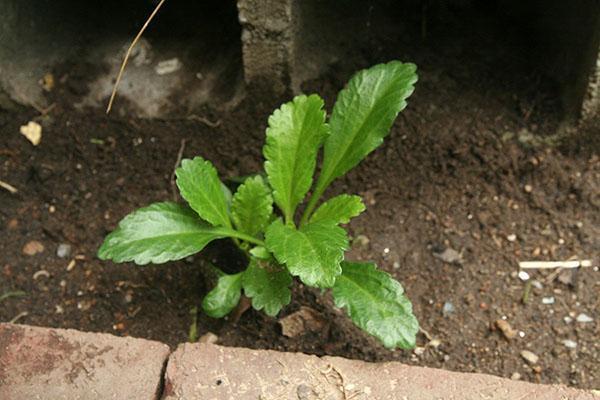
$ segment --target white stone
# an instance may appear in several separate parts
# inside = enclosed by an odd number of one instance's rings
[[[576,321],[580,323],[584,323],[593,322],[594,319],[588,315],[584,313],[582,313],[577,316]]]

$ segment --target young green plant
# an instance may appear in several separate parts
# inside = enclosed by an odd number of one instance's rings
[[[358,72],[340,93],[328,121],[323,100],[317,95],[301,95],[283,105],[270,116],[263,150],[265,174],[246,178],[234,194],[221,182],[213,165],[201,157],[183,160],[176,172],[178,188],[187,206],[169,202],[156,203],[136,211],[124,218],[117,229],[107,236],[98,253],[101,259],[145,265],[182,259],[200,251],[212,240],[230,238],[248,255],[248,264],[245,270],[236,274],[221,274],[215,288],[207,294],[202,303],[203,310],[211,317],[222,318],[236,307],[243,292],[251,301],[253,307],[275,317],[291,300],[290,286],[295,276],[307,286],[331,290],[336,306],[345,309],[355,325],[377,338],[388,348],[411,348],[415,346],[418,323],[401,285],[372,262],[351,262],[344,259],[345,251],[349,249],[348,233],[341,227],[366,209],[358,195],[341,194],[321,203],[322,196],[333,181],[345,174],[383,142],[399,112],[403,110],[417,80],[416,68],[413,64],[395,61]],[[324,150],[319,175],[313,185],[319,151]],[[310,190],[311,194],[302,214],[297,212]]]

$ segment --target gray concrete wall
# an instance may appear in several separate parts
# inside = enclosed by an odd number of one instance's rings
[[[243,59],[243,75],[247,87],[267,96],[272,94],[279,96],[299,92],[303,82],[318,77],[332,64],[341,61],[350,49],[365,43],[370,22],[370,6],[378,2],[390,4],[390,0],[374,0],[370,2],[359,0],[237,0],[238,19],[242,29],[240,46]],[[0,0],[0,107],[6,108],[16,103],[43,107],[47,105],[38,81],[52,65],[76,54],[79,33],[98,28],[88,24],[91,15],[99,15],[122,28],[119,45],[105,47],[104,54],[97,55],[93,61],[98,62],[112,54],[111,65],[118,69],[119,52],[131,36],[122,27],[139,23],[126,16],[117,22],[110,16],[115,13],[105,6],[97,11],[89,2],[37,0]],[[558,0],[500,0],[500,5],[525,28],[534,56],[534,62],[558,83],[566,120],[591,119],[600,114],[600,2],[596,0],[580,0],[573,2]],[[161,96],[166,92],[173,100],[177,82],[198,85],[197,96],[185,99],[187,106],[179,108],[188,110],[201,102],[218,97],[218,82],[231,79],[235,71],[228,73],[226,80],[218,71],[235,68],[226,64],[236,53],[232,50],[210,65],[209,79],[201,84],[188,77],[196,76],[195,69],[203,69],[203,64],[194,65],[184,79],[164,78],[174,81],[158,87],[156,97],[131,93],[132,100],[146,98],[162,109],[177,108],[174,104],[161,105]],[[152,71],[141,71],[136,81],[134,65],[128,71],[134,86],[144,86],[142,80],[148,81]],[[475,3],[469,0],[453,0],[453,6],[467,7]],[[140,0],[134,4],[152,6]],[[100,46],[89,44],[95,52]],[[206,24],[198,20],[199,29]],[[107,75],[105,81],[110,83],[112,78]],[[418,4],[419,0],[405,0]],[[157,114],[155,110],[146,115]],[[192,40],[203,40],[201,36]]]
[[[276,95],[282,95],[290,89],[294,46],[294,35],[295,5],[293,0],[238,0],[239,20],[243,28],[242,37],[242,48],[245,80],[253,89],[272,93]]]
[[[517,16],[530,33],[529,40],[534,54],[533,61],[559,84],[565,116],[568,120],[590,119],[600,115],[600,66],[600,2],[595,0],[566,1],[562,0],[535,0],[524,2],[517,0],[505,0],[507,9]]]

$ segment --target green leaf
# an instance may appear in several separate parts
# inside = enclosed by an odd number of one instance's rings
[[[109,259],[115,262],[127,262],[132,261],[140,265],[151,263],[163,263],[169,261],[181,259],[198,252],[204,248],[210,241],[228,236],[205,223],[189,208],[174,203],[166,202],[163,203],[156,203],[131,213],[120,222],[118,228],[107,236],[98,253],[98,257],[104,260]]]
[[[297,205],[301,202],[311,186],[317,158],[317,152],[328,133],[328,128],[325,122],[325,112],[322,108],[324,104],[322,99],[316,95],[307,96],[303,95],[294,98],[292,102],[284,104],[269,117],[269,126],[266,132],[267,137],[263,152],[265,159],[265,169],[270,184],[273,189],[273,196],[276,203],[283,212],[288,224],[292,219]]]
[[[223,183],[221,183],[221,188],[223,193],[225,197],[225,201],[228,209],[232,208],[231,207],[232,199],[232,194],[230,189]]]
[[[243,273],[240,273],[232,275],[227,275],[225,274],[220,277],[217,284],[204,298],[202,304],[203,309],[208,316],[215,318],[221,318],[230,313],[237,305],[241,296],[242,280]]]
[[[196,157],[192,160],[186,159],[181,162],[181,167],[176,170],[177,181],[177,185],[183,198],[187,201],[193,210],[197,212],[199,216],[214,226],[220,226],[231,227],[229,216],[226,192],[223,185],[219,179],[217,172],[213,165],[209,162],[200,157]]]
[[[271,254],[265,247],[261,246],[256,246],[249,250],[250,254],[259,259],[264,260],[268,260],[272,258]]]
[[[355,166],[365,157],[382,143],[383,139],[388,133],[398,113],[406,107],[406,99],[412,94],[417,77],[415,64],[393,61],[386,64],[380,64],[357,73],[339,94],[329,122],[331,132],[324,145],[324,153],[322,169],[309,208],[310,213],[318,199],[333,180],[343,175]]]
[[[365,206],[359,196],[343,194],[328,200],[319,207],[312,216],[310,220],[311,223],[322,221],[330,221],[336,224],[345,224],[349,222],[351,218],[358,216],[365,210]]]
[[[292,226],[285,225],[280,218],[267,227],[265,235],[266,246],[272,252],[279,263],[285,264],[292,275],[297,276],[308,286],[315,286],[324,288],[333,286],[336,278],[341,272],[340,264],[343,259],[344,251],[348,249],[348,238],[344,229],[329,221],[324,221],[307,224],[298,230]]]
[[[268,224],[273,210],[272,205],[273,199],[269,188],[266,184],[261,176],[257,175],[246,180],[238,189],[233,198],[231,211],[233,220],[237,229],[249,235],[254,236],[263,231]]]
[[[251,259],[250,263],[243,276],[242,283],[246,296],[251,298],[253,308],[259,310],[263,309],[266,314],[270,316],[276,316],[282,308],[290,302],[291,298],[291,292],[289,287],[293,279],[288,272],[284,269],[276,267],[268,263],[262,263],[255,259]]]
[[[340,308],[345,307],[352,321],[359,327],[377,338],[388,348],[400,347],[406,349],[414,348],[416,343],[416,336],[419,329],[418,322],[412,311],[412,305],[403,293],[403,287],[388,274],[377,269],[376,265],[372,263],[360,263],[342,262],[343,271],[332,290],[336,306]]]

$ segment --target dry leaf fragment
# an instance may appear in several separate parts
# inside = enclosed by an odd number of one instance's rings
[[[35,147],[40,143],[42,136],[42,126],[38,123],[33,121],[29,121],[27,125],[22,125],[20,128],[20,133],[24,135]]]
[[[55,85],[55,81],[54,76],[52,73],[46,73],[40,82],[43,89],[48,92],[52,91]]]
[[[299,310],[279,320],[279,324],[281,325],[283,335],[289,337],[296,337],[309,332],[318,332],[324,329],[327,322],[321,314],[312,308],[301,306]]]

